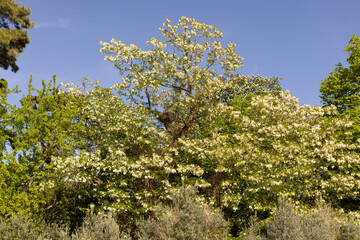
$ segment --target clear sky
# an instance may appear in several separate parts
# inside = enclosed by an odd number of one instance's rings
[[[16,74],[0,69],[0,77],[9,81],[10,86],[19,85],[20,89],[25,89],[31,74],[36,86],[40,86],[41,80],[49,81],[55,73],[59,82],[71,81],[79,84],[85,76],[94,81],[99,79],[105,87],[121,81],[121,77],[111,63],[103,60],[104,56],[99,50],[101,46],[98,41],[109,42],[112,37],[127,44],[133,43],[143,48],[147,40],[154,36],[158,38],[162,35],[158,29],[168,17],[175,23],[183,16],[191,17],[206,24],[214,25],[224,33],[223,43],[232,42],[237,43],[237,53],[244,58],[244,66],[238,71],[245,75],[278,76],[283,78],[282,85],[284,89],[288,89],[304,104],[321,105],[318,91],[321,82],[334,68],[334,64],[339,62],[346,63],[346,55],[343,50],[353,34],[360,35],[360,0],[354,0],[224,0],[82,0],[20,0],[20,4],[32,9],[31,19],[36,24],[34,28],[29,30],[30,43],[17,61],[20,69]]]

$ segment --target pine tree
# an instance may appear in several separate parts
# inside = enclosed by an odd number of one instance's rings
[[[14,2],[14,0],[1,0],[0,3],[0,67],[7,69],[10,67],[13,72],[17,72],[19,68],[16,63],[16,58],[19,57],[25,47],[30,41],[28,34],[26,29],[33,27],[34,23],[30,22],[30,16],[31,10],[23,6],[19,6],[19,3]]]

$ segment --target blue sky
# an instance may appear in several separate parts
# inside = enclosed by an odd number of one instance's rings
[[[36,86],[40,86],[41,80],[49,81],[55,73],[59,82],[69,82],[80,83],[85,76],[92,80],[100,80],[103,86],[110,86],[115,83],[121,81],[121,77],[112,64],[103,60],[104,55],[100,53],[100,41],[110,42],[111,37],[129,44],[133,43],[143,48],[146,41],[153,37],[160,38],[161,34],[158,29],[167,17],[177,22],[183,16],[191,17],[203,23],[214,25],[224,33],[223,43],[236,42],[238,54],[244,58],[244,66],[238,71],[245,75],[278,76],[283,78],[282,85],[284,89],[288,89],[304,104],[321,105],[318,91],[321,82],[334,68],[334,64],[339,62],[346,63],[346,54],[342,51],[353,34],[360,35],[360,0],[303,0],[299,1],[283,0],[185,0],[179,1],[163,0],[20,0],[20,4],[32,9],[31,20],[36,23],[35,28],[29,30],[30,42],[17,62],[21,69],[15,74],[8,70],[0,70],[0,77],[7,79],[11,87],[17,85],[25,90],[31,74]]]

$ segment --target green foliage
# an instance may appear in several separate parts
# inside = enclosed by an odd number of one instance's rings
[[[331,105],[332,104],[336,106],[343,117],[349,117],[354,122],[353,126],[353,130],[355,137],[355,141],[359,138],[360,128],[360,38],[354,34],[347,45],[344,50],[348,53],[347,61],[349,65],[348,67],[344,67],[341,63],[337,64],[336,67],[325,80],[322,80],[320,90],[321,94],[321,98],[325,106]]]
[[[239,82],[238,86],[230,88],[223,90],[223,94],[221,96],[221,100],[229,104],[231,100],[237,97],[241,96],[250,101],[252,97],[262,95],[267,95],[269,94],[279,96],[282,91],[282,88],[280,84],[280,78],[276,77],[266,78],[268,77],[262,77],[258,75],[256,76],[242,76],[242,81]]]
[[[344,67],[341,63],[337,64],[337,68],[324,80],[322,82],[320,89],[321,95],[324,105],[329,105],[333,104],[337,107],[340,113],[347,111],[345,110],[353,109],[360,106],[360,97],[359,93],[360,83],[360,38],[355,35],[353,35],[345,49],[348,54],[347,62],[349,63],[349,67]]]
[[[64,199],[64,196],[71,196],[71,192],[77,192],[77,185],[68,182],[54,171],[53,159],[56,157],[74,155],[78,149],[85,147],[83,137],[83,120],[81,116],[82,106],[86,100],[69,95],[61,91],[54,78],[49,84],[42,83],[44,88],[40,90],[33,88],[30,80],[28,93],[21,100],[21,107],[9,106],[7,114],[2,117],[3,128],[7,133],[7,137],[3,142],[4,148],[0,164],[0,201],[4,204],[0,204],[0,214],[3,216],[8,214],[20,212],[31,217],[39,218],[40,214],[47,219],[66,218],[63,214],[72,214],[64,212],[58,215],[62,210],[61,203],[67,203],[70,207],[72,200]]]
[[[339,128],[349,133],[349,124],[345,121],[334,119],[330,122],[323,116],[336,114],[333,109],[299,105],[298,100],[287,93],[281,93],[280,98],[273,96],[255,97],[251,102],[245,101],[241,97],[233,101],[234,113],[239,114],[236,120],[227,121],[225,129],[228,134],[228,140],[234,152],[239,154],[233,164],[240,168],[232,167],[233,177],[229,182],[230,186],[236,186],[238,190],[233,192],[243,192],[237,196],[239,205],[248,203],[251,207],[256,209],[259,213],[273,209],[273,204],[279,196],[290,197],[305,204],[311,204],[319,194],[331,202],[336,202],[348,194],[356,196],[356,181],[353,189],[342,193],[334,190],[335,185],[340,184],[348,174],[357,174],[351,170],[356,168],[359,155],[348,150],[359,148],[356,144],[344,145],[334,134]],[[346,171],[341,159],[351,160]]]
[[[100,42],[103,46],[101,52],[109,54],[105,59],[113,62],[115,67],[119,69],[120,73],[125,75],[117,86],[121,95],[125,96],[129,102],[143,109],[143,114],[149,115],[156,118],[160,125],[166,129],[167,133],[171,138],[170,146],[177,146],[179,138],[185,136],[193,126],[198,124],[198,120],[210,114],[209,109],[213,108],[217,109],[223,107],[217,103],[223,90],[231,88],[234,84],[242,81],[241,76],[233,72],[242,66],[242,59],[235,51],[236,44],[230,42],[226,48],[219,40],[223,35],[216,27],[197,22],[192,18],[182,17],[177,24],[171,26],[171,20],[168,18],[161,29],[164,41],[153,38],[146,43],[151,46],[151,50],[143,51],[132,43],[129,47],[121,42],[114,39],[109,43]]]
[[[30,9],[26,8],[23,6],[20,7],[18,3],[13,0],[2,0],[0,3],[0,67],[6,69],[10,66],[12,71],[16,72],[19,68],[16,64],[16,59],[30,41],[28,37],[26,29],[33,27],[34,24],[31,22],[29,16],[31,12]]]
[[[267,79],[259,77],[248,78],[234,72],[241,64],[241,58],[235,52],[235,45],[231,43],[225,49],[218,40],[223,34],[214,27],[183,17],[177,25],[171,25],[168,19],[161,30],[165,40],[161,42],[154,38],[147,43],[152,46],[150,50],[144,51],[133,45],[128,46],[121,42],[113,40],[109,43],[103,43],[102,51],[110,55],[105,58],[113,63],[124,77],[120,83],[111,88],[102,88],[96,85],[91,91],[83,91],[79,88],[67,89],[70,95],[86,95],[88,100],[84,113],[91,128],[92,149],[80,151],[80,155],[56,158],[56,168],[65,178],[85,187],[84,196],[92,196],[96,210],[114,210],[121,222],[130,226],[141,216],[151,216],[154,205],[166,200],[172,189],[184,183],[198,187],[200,195],[215,206],[221,208],[231,223],[232,234],[236,235],[246,223],[247,219],[257,211],[260,219],[267,219],[275,209],[277,199],[281,196],[294,199],[302,204],[312,204],[320,196],[337,205],[341,199],[359,197],[359,177],[357,171],[359,160],[358,145],[347,140],[351,138],[350,124],[347,119],[325,118],[338,114],[333,107],[315,107],[298,104],[298,100],[287,92],[282,92],[277,78]],[[344,139],[338,139],[336,133],[340,131],[344,132]],[[214,68],[216,62],[221,68]]]
[[[3,156],[7,142],[12,142],[11,133],[7,127],[7,122],[8,114],[11,108],[13,107],[7,102],[9,94],[16,92],[17,92],[17,88],[16,88],[12,90],[8,88],[8,82],[1,78],[0,83],[0,149],[1,151],[0,156]]]
[[[224,219],[222,214],[216,210],[206,205],[195,201],[196,193],[193,187],[183,187],[177,191],[174,191],[171,196],[172,203],[168,206],[156,206],[154,213],[154,217],[149,219],[140,221],[138,225],[138,240],[153,239],[161,240],[170,239],[221,239],[226,239],[228,234],[228,224]]]
[[[162,143],[164,136],[153,132],[155,124],[142,116],[139,112],[131,111],[118,96],[114,95],[110,89],[97,87],[86,93],[89,101],[85,108],[84,112],[91,129],[90,141],[94,143],[94,149],[83,149],[78,155],[65,158],[61,157],[55,159],[56,168],[70,181],[82,187],[83,191],[78,193],[78,197],[85,198],[90,195],[96,211],[101,210],[112,210],[116,211],[123,226],[135,224],[135,220],[139,215],[146,214],[150,205],[154,203],[156,199],[152,195],[164,195],[165,188],[156,188],[156,182],[164,180],[166,176],[158,166],[160,161],[149,163],[146,158],[150,156],[152,161],[152,152],[157,150],[157,146]]]
[[[344,224],[337,229],[329,219],[333,217],[328,209],[317,211],[313,214],[299,215],[286,203],[275,204],[278,198],[292,199],[299,207],[313,206],[317,198],[321,198],[337,207],[344,207],[343,202],[349,200],[354,207],[359,196],[360,179],[359,168],[360,159],[358,142],[353,141],[354,127],[348,119],[340,117],[334,106],[318,107],[299,104],[297,99],[281,89],[278,78],[248,77],[235,72],[242,64],[242,59],[235,51],[235,44],[230,43],[224,48],[220,40],[222,33],[214,27],[183,17],[173,26],[168,19],[161,30],[165,40],[150,39],[150,50],[143,51],[134,45],[128,46],[116,40],[103,44],[102,52],[107,53],[106,59],[113,63],[123,77],[121,82],[110,88],[99,87],[99,83],[90,83],[91,87],[66,85],[62,88],[56,84],[55,78],[41,89],[35,89],[30,82],[28,91],[21,100],[21,106],[11,106],[6,102],[10,89],[1,88],[0,142],[2,150],[0,165],[0,203],[0,214],[3,218],[18,212],[35,220],[41,218],[48,223],[66,224],[48,232],[44,227],[43,233],[63,239],[68,231],[74,232],[73,239],[90,238],[117,238],[122,230],[130,229],[134,233],[137,220],[144,218],[138,225],[140,238],[183,238],[200,239],[225,238],[227,228],[220,209],[230,224],[230,232],[235,237],[248,224],[248,220],[256,213],[262,225],[253,224],[247,239],[262,239],[257,233],[267,232],[270,238],[291,239],[295,237],[304,239],[329,238],[342,231],[345,240],[355,234],[356,224]],[[95,212],[113,212],[120,229],[108,218]],[[186,188],[176,191],[181,185],[192,185],[200,191],[196,196],[194,190]],[[342,114],[355,113],[348,105]],[[345,208],[357,218],[356,208]],[[349,62],[356,66],[355,57],[349,57]],[[85,217],[90,204],[94,211]],[[356,38],[349,51],[354,53]],[[205,202],[216,208],[212,210]],[[173,203],[167,206],[170,197]]]

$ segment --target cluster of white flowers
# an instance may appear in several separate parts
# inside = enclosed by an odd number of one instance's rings
[[[147,43],[154,48],[145,52],[133,45],[128,46],[119,41],[111,40],[111,44],[102,42],[102,52],[110,55],[105,58],[113,63],[124,75],[122,82],[109,89],[97,87],[85,93],[89,99],[89,104],[84,112],[90,120],[93,140],[96,146],[93,152],[82,152],[79,156],[56,160],[57,168],[74,181],[93,183],[96,179],[102,180],[93,186],[95,196],[104,201],[104,206],[121,212],[148,211],[158,199],[166,199],[173,186],[181,184],[193,184],[208,193],[214,203],[235,211],[244,205],[253,210],[273,210],[278,197],[287,196],[303,202],[322,196],[329,199],[334,198],[359,197],[360,174],[354,170],[360,165],[359,145],[345,143],[338,140],[336,134],[340,130],[346,133],[350,124],[345,120],[329,119],[324,116],[336,113],[334,107],[325,108],[299,105],[298,100],[288,92],[282,92],[279,96],[269,95],[255,96],[245,108],[240,99],[233,99],[230,106],[219,101],[219,97],[223,90],[238,87],[239,76],[231,72],[241,66],[242,58],[235,53],[235,44],[230,43],[225,49],[217,39],[223,34],[214,27],[199,23],[193,19],[182,17],[177,25],[171,25],[168,19],[161,30],[166,40],[162,42],[154,38]],[[217,74],[218,69],[210,69],[219,63],[223,72]],[[122,95],[128,99],[122,100]]]

